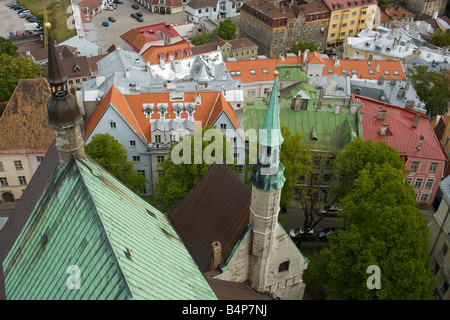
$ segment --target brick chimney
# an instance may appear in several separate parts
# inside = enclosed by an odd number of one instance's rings
[[[214,270],[218,267],[222,260],[221,243],[218,241],[214,241],[212,244],[212,252],[211,269]]]
[[[413,122],[412,127],[417,128],[420,118],[420,114],[416,114],[414,119]]]
[[[386,114],[386,110],[381,107],[379,107],[376,118],[378,120],[382,120],[384,119]]]

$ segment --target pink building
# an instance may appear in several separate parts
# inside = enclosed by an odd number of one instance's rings
[[[447,157],[434,132],[426,115],[408,108],[403,108],[356,95],[352,95],[353,102],[358,102],[357,98],[362,103],[363,121],[362,119],[363,137],[364,140],[380,141],[385,141],[387,144],[396,149],[405,160],[406,169],[410,171],[406,179],[410,183],[414,186],[416,193],[416,200],[421,203],[430,205],[433,201],[440,182],[444,176],[447,161]]]

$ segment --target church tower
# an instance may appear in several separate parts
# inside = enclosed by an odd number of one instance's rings
[[[271,270],[271,263],[276,245],[276,237],[278,225],[278,215],[280,208],[280,200],[281,190],[285,182],[284,171],[284,166],[280,161],[279,156],[283,139],[280,127],[280,118],[278,102],[277,71],[274,71],[275,78],[272,91],[270,97],[262,130],[259,137],[260,150],[257,164],[253,165],[253,172],[250,180],[252,184],[252,192],[250,210],[250,221],[252,225],[252,241],[251,252],[250,283],[253,288],[260,292],[265,292],[271,284],[269,279],[271,274],[275,273]]]
[[[49,33],[48,56],[48,81],[50,85],[51,93],[51,97],[47,104],[48,114],[48,121],[55,131],[56,141],[56,146],[58,150],[60,159],[60,165],[62,165],[74,155],[74,154],[82,158],[86,158],[84,151],[84,141],[81,132],[81,128],[82,116],[79,108],[74,98],[70,95],[67,84],[67,77],[64,73],[54,43],[51,39]],[[46,29],[51,28],[47,22]]]

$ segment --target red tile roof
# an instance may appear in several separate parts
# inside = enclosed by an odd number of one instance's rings
[[[169,61],[168,52],[173,51],[181,50],[187,52],[192,52],[190,48],[190,44],[185,40],[181,41],[171,45],[165,46],[152,46],[145,51],[141,55],[144,60],[150,62],[150,64],[156,64],[160,63],[160,56],[164,56],[166,62]],[[179,57],[175,55],[173,58],[173,60],[179,59]],[[187,57],[184,54],[183,57]]]
[[[335,67],[334,64],[334,60],[330,59],[325,59],[324,61],[326,66],[323,71],[323,76],[330,76],[334,74],[339,76],[343,76],[342,70],[349,72],[351,76],[353,75],[352,70],[356,70],[356,74],[358,78],[367,79],[379,79],[382,75],[386,80],[390,80],[395,77],[397,80],[406,81],[401,61],[389,60],[369,60],[347,59],[341,59],[339,62],[339,66]],[[369,73],[369,70],[373,70],[373,74]],[[328,72],[330,68],[333,72]],[[378,72],[377,69],[378,64],[379,65]]]
[[[176,115],[173,109],[169,92],[151,93],[144,93],[133,95],[124,95],[117,89],[113,86],[104,98],[86,125],[85,134],[85,141],[89,136],[111,102],[139,135],[149,143],[151,142],[151,129],[150,120],[143,111],[143,103],[155,103],[155,109],[150,119],[158,119],[160,118],[157,108],[157,103],[169,103],[168,109],[165,115],[166,119],[175,119]],[[201,104],[196,106],[193,116],[195,121],[201,121],[202,128],[206,125],[212,125],[219,115],[224,111],[236,127],[239,128],[238,122],[234,113],[221,92],[199,92],[201,99]],[[184,101],[189,102],[194,102],[197,92],[184,92]],[[183,112],[180,118],[188,118],[187,113]]]
[[[356,102],[356,98],[359,98],[363,105],[362,110],[364,112],[362,121],[363,135],[364,140],[380,141],[384,141],[389,145],[397,150],[402,156],[431,159],[443,161],[447,161],[447,158],[432,128],[427,116],[412,110],[384,103],[371,99],[356,95],[352,95],[353,102]],[[392,135],[380,135],[379,133],[382,123],[386,124]],[[376,116],[380,107],[386,110],[386,112],[384,120],[377,120]],[[417,128],[412,126],[414,120],[417,113],[420,117]],[[424,138],[423,143],[419,151],[416,147],[422,135]]]
[[[360,6],[369,5],[377,5],[377,0],[325,0],[325,1],[327,5],[330,10],[342,10]]]

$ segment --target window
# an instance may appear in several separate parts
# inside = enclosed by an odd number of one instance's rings
[[[5,177],[0,177],[0,186],[8,186],[7,178]]]
[[[133,162],[138,163],[140,162],[140,156],[134,156],[132,157],[133,161]]]
[[[278,272],[288,271],[289,269],[290,261],[286,261],[282,263],[279,266]]]
[[[412,179],[412,177],[408,177],[407,179],[406,177],[406,182],[410,184],[412,184],[413,177]]]
[[[116,122],[110,122],[110,128],[112,129],[116,129]]]
[[[0,162],[0,172],[4,172],[4,167],[2,162]]]
[[[254,69],[250,69],[250,74],[252,75],[256,75],[256,71]]]
[[[130,147],[136,147],[136,141],[135,140],[131,140],[129,141]]]
[[[444,282],[440,289],[441,295],[444,296],[445,296],[449,287],[449,284],[445,278],[444,281]]]
[[[24,176],[18,176],[19,184],[22,186],[27,185],[26,177]]]
[[[425,188],[426,189],[432,189],[432,188],[434,184],[435,179],[427,179],[425,185],[424,189]]]
[[[350,24],[351,25],[353,26],[355,23],[355,21],[351,21]]]
[[[425,179],[421,178],[416,178],[414,186],[415,188],[420,189],[422,187],[423,181]]]
[[[39,163],[41,163],[44,157],[42,156],[36,156],[36,161]]]
[[[157,163],[159,163],[165,160],[165,156],[157,156]]]
[[[336,37],[335,36],[335,33],[333,33],[329,36],[332,38]]]
[[[341,35],[341,37],[344,37],[346,33],[347,32],[342,32]]]
[[[389,75],[390,74],[388,70],[385,70],[384,73],[385,75]]]
[[[368,70],[369,74],[373,75],[374,73],[375,72],[371,69]]]
[[[268,69],[267,68],[263,68],[262,70],[263,74],[268,74]]]
[[[343,28],[347,27],[347,23],[343,23],[342,26]]]
[[[352,12],[352,16],[356,16],[357,12],[355,11],[356,12]]]
[[[444,242],[444,244],[440,252],[441,257],[445,257],[448,251],[448,247]]]
[[[427,202],[429,197],[429,194],[422,194],[420,198],[420,202]]]
[[[22,162],[19,160],[15,161],[14,160],[14,165],[16,170],[19,171],[19,170],[23,170]]]
[[[226,130],[227,129],[227,125],[226,124],[222,124],[220,125],[221,129],[222,130]]]
[[[437,169],[438,165],[438,163],[431,163],[429,170],[430,173],[435,173]],[[447,136],[446,143],[448,138]]]
[[[333,18],[334,20],[338,19],[338,15],[334,15]]]
[[[342,18],[346,19],[350,16],[348,14],[344,14],[344,17]]]
[[[333,24],[332,27],[332,28],[336,28],[337,26],[337,24]]]
[[[174,143],[177,142],[177,135],[173,134],[171,134],[170,137],[170,142]]]
[[[145,178],[145,170],[136,170],[143,175]]]
[[[332,74],[333,73],[333,69],[329,68],[328,70],[327,68],[328,73]]]
[[[410,171],[415,171],[413,172],[417,171],[417,170],[419,166],[419,162],[413,162],[411,166]]]
[[[394,70],[393,73],[395,75],[399,75],[399,72],[396,70]]]
[[[155,143],[161,143],[161,135],[155,135]]]
[[[341,72],[344,74],[348,73],[347,72],[347,70],[345,69],[341,69]]]

